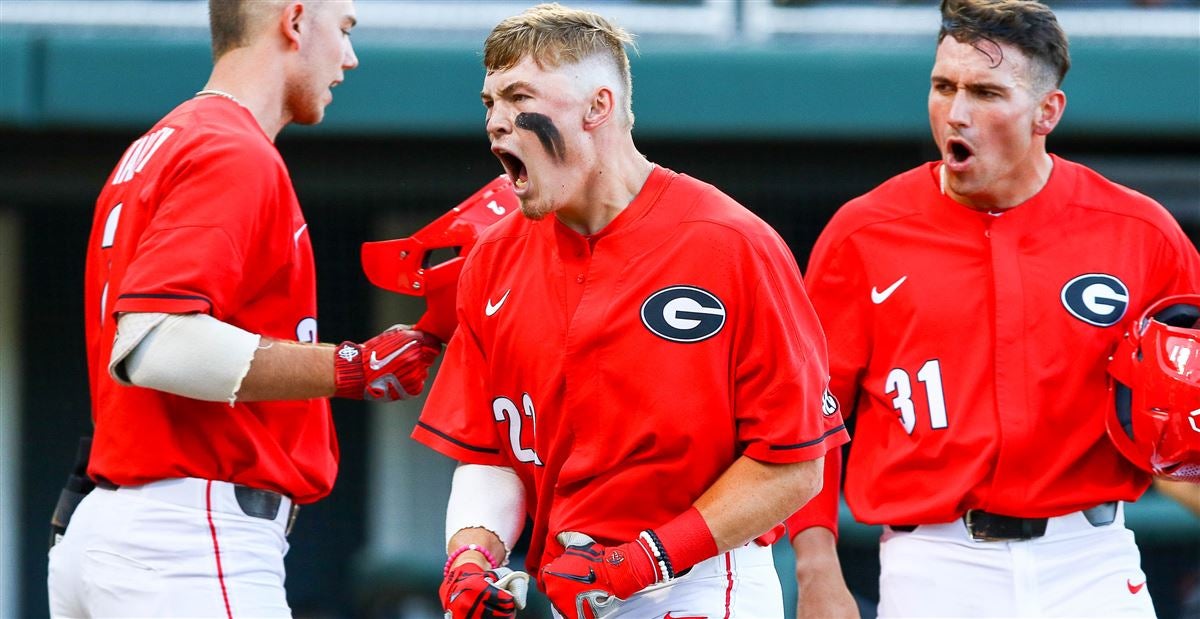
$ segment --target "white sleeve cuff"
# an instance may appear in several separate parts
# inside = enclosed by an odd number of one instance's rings
[[[524,526],[526,513],[524,485],[513,469],[508,467],[468,464],[461,464],[456,468],[453,478],[446,519],[446,535],[447,545],[453,535],[462,529],[473,528],[483,528],[497,535],[505,549],[505,556],[500,561],[500,565],[504,565]]]
[[[248,372],[261,337],[204,314],[125,313],[120,316],[117,335],[108,367],[110,375],[120,383],[158,390],[198,400],[234,403],[242,381]]]

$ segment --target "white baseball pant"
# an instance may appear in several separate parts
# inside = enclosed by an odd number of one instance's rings
[[[233,483],[187,478],[160,481],[140,486],[93,490],[78,506],[61,541],[50,550],[48,584],[51,617],[217,617],[231,619],[242,617],[291,617],[284,587],[284,556],[289,549],[285,534],[292,503],[284,497],[274,520],[245,515],[236,498]]]
[[[621,602],[613,612],[605,615],[604,619],[780,619],[784,616],[782,594],[771,548],[752,543],[698,563],[690,571],[668,583],[650,587]],[[555,619],[563,619],[559,613],[554,612]]]
[[[1103,526],[1092,526],[1081,512],[1048,519],[1045,536],[1023,541],[972,541],[961,518],[950,523],[918,526],[913,532],[900,532],[885,526],[880,548],[880,618],[921,617],[1154,617],[1155,613],[1132,532],[1124,526],[1123,504],[1119,504],[1114,522]]]

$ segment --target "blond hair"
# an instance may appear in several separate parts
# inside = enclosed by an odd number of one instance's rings
[[[564,65],[576,64],[594,57],[604,58],[610,61],[623,87],[620,94],[621,104],[630,126],[633,122],[632,103],[632,80],[625,45],[633,45],[633,36],[622,28],[613,24],[597,13],[565,7],[555,2],[538,5],[500,22],[484,41],[483,63],[488,73],[506,70],[518,64],[527,56],[544,68],[557,68]]]

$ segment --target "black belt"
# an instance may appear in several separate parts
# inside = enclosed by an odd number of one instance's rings
[[[971,538],[977,541],[1003,541],[1026,540],[1042,537],[1046,531],[1048,518],[1021,518],[994,514],[981,510],[969,510],[962,518]],[[1093,527],[1105,526],[1115,521],[1117,509],[1117,501],[1100,504],[1081,512]],[[888,525],[892,530],[903,532],[912,532],[920,525]]]
[[[269,490],[253,488],[235,483],[234,490],[236,499],[240,508],[244,514],[251,517],[274,521],[278,515],[284,498],[282,494]],[[285,535],[290,534],[298,514],[299,505],[292,501],[285,529]],[[102,478],[96,481],[96,487],[107,490],[117,490],[120,486]]]

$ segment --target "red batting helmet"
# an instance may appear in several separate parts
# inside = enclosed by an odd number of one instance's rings
[[[467,254],[485,229],[521,206],[513,189],[513,182],[502,174],[449,211],[410,236],[402,239],[364,243],[361,252],[362,267],[371,283],[386,290],[426,298],[427,310],[414,327],[447,342],[457,326],[455,307],[457,281]],[[442,262],[435,262],[435,252],[448,249],[454,255]]]
[[[1153,304],[1133,323],[1118,345],[1109,365],[1116,405],[1116,414],[1108,416],[1107,433],[1120,452],[1135,465],[1148,472],[1171,479],[1200,482],[1200,327],[1200,295],[1169,296]]]

